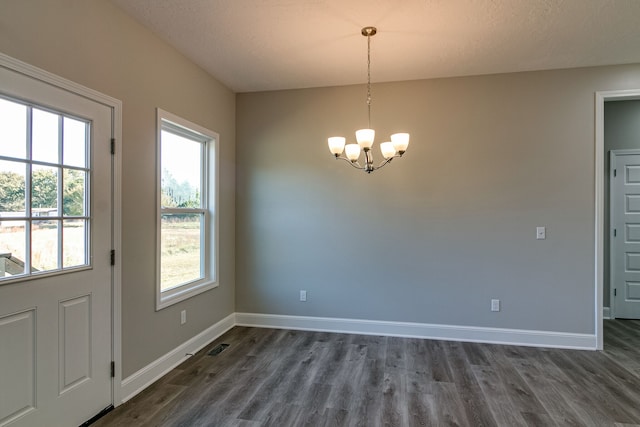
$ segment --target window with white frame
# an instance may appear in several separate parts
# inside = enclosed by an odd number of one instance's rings
[[[89,197],[89,180],[91,173],[89,158],[91,122],[43,107],[29,104],[18,100],[0,97],[0,283],[7,281],[44,274],[51,274],[90,267],[90,231],[91,221]]]
[[[216,149],[218,138],[216,133],[158,108],[157,113],[158,139],[158,198],[157,227],[158,237],[157,260],[157,310],[217,286],[217,160]]]

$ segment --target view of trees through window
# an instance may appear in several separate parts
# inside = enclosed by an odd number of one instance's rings
[[[200,195],[199,186],[191,184],[189,181],[185,180],[178,182],[171,173],[170,171],[164,168],[162,173],[161,184],[161,203],[163,207],[192,208],[200,208]]]
[[[0,171],[0,212],[20,212],[25,210],[25,179],[23,175],[13,172]],[[52,169],[41,169],[33,171],[32,180],[32,207],[37,209],[57,207],[57,172]],[[84,212],[84,174],[76,170],[64,169],[63,208],[64,215],[82,216]]]

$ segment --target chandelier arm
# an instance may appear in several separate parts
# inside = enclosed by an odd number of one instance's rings
[[[360,165],[358,162],[353,162],[347,158],[342,156],[335,156],[336,159],[339,159],[344,161],[351,165],[353,167],[360,170],[364,170],[365,168],[361,166]]]
[[[379,165],[374,168],[374,170],[377,170],[383,167],[387,164],[391,162],[395,157],[400,157],[396,155],[397,156],[394,156],[385,160],[379,164]]]
[[[395,158],[399,158],[403,156],[404,152],[402,153],[398,153],[391,157],[387,159],[382,162],[376,167],[372,170],[376,170],[381,168],[392,161]]]

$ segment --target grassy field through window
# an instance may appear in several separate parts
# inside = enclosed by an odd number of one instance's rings
[[[33,268],[39,271],[53,270],[58,269],[58,221],[48,221],[44,222],[34,221],[32,232],[32,255],[31,264]],[[85,236],[84,221],[66,221],[64,226],[63,267],[71,267],[85,264],[85,250],[84,246]],[[24,226],[15,227],[1,226],[0,231],[0,254],[10,254],[21,261],[25,261],[25,231]]]
[[[162,224],[161,261],[161,290],[164,291],[191,281],[197,280],[201,278],[200,263],[201,244],[200,237],[200,220],[185,222],[172,222],[168,220],[163,216]],[[191,215],[191,217],[198,218],[198,215]]]

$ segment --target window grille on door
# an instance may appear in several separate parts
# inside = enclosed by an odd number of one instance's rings
[[[90,264],[90,210],[89,195],[91,171],[90,166],[90,148],[91,122],[43,107],[22,102],[18,100],[0,97],[0,282],[18,278],[85,267]]]

